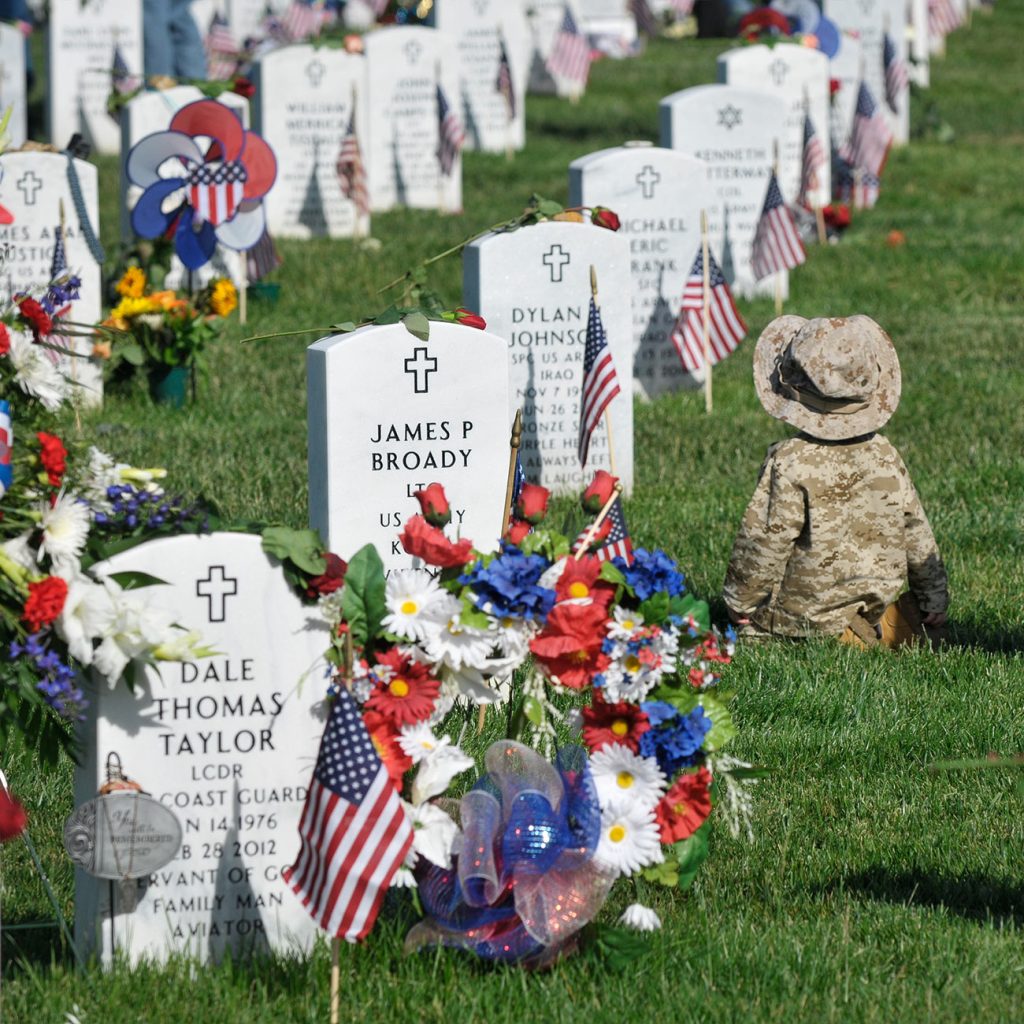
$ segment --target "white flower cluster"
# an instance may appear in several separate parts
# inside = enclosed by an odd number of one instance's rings
[[[49,412],[55,412],[71,397],[71,383],[60,371],[48,348],[35,343],[31,335],[13,328],[8,328],[10,347],[8,355],[15,372],[15,380],[24,393],[37,399]]]
[[[678,650],[678,634],[673,630],[657,626],[645,627],[639,613],[619,607],[614,608],[613,616],[608,625],[609,638],[605,645],[605,651],[611,660],[604,674],[603,696],[610,703],[625,701],[640,703],[667,673],[673,671]]]

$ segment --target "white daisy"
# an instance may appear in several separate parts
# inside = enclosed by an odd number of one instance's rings
[[[590,765],[601,807],[609,806],[620,798],[628,798],[643,807],[653,808],[661,798],[666,787],[666,780],[655,759],[642,757],[621,744],[612,743],[606,745],[590,756]]]
[[[462,624],[457,610],[439,629],[430,632],[422,638],[424,652],[430,661],[435,664],[443,663],[455,671],[466,667],[482,669],[486,664],[494,642],[489,632]],[[454,605],[459,608],[458,601]]]
[[[52,412],[57,411],[70,395],[70,384],[50,359],[47,350],[22,332],[11,330],[9,357],[14,368],[16,381],[24,392],[39,399],[46,409]]]
[[[409,569],[392,571],[387,580],[385,597],[388,613],[382,624],[391,632],[415,640],[422,641],[458,611],[459,605],[456,599],[441,589],[435,579],[425,572]]]
[[[607,628],[610,638],[628,640],[644,623],[643,617],[636,611],[627,609],[619,605],[613,611],[613,617],[608,623]]]
[[[654,910],[634,902],[627,907],[619,919],[619,923],[628,928],[639,931],[648,932],[659,930],[661,926],[660,918]]]
[[[48,556],[55,569],[77,569],[79,558],[85,546],[91,522],[91,515],[88,506],[78,500],[76,496],[61,492],[52,508],[46,503],[42,508],[41,523],[43,538],[39,548],[39,557]]]
[[[656,823],[653,809],[640,806],[629,797],[618,799],[602,810],[601,834],[594,856],[595,865],[617,874],[631,874],[647,866],[664,861],[659,829]]]
[[[417,722],[411,725],[407,725],[399,730],[398,742],[404,754],[412,759],[414,764],[418,764],[425,757],[438,748],[450,743],[450,739],[446,737],[439,738],[435,736],[431,727],[427,722]]]

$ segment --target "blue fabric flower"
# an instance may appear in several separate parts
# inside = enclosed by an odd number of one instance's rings
[[[619,557],[614,560],[615,566],[621,571],[639,599],[644,601],[656,593],[664,591],[671,597],[681,594],[685,591],[685,579],[675,563],[665,552],[660,550],[650,551],[639,549],[634,552],[631,565]]]
[[[40,634],[31,634],[22,645],[15,641],[10,644],[9,651],[11,659],[26,657],[41,676],[35,687],[47,702],[61,717],[82,720],[82,711],[87,705],[83,692],[77,686],[77,674],[70,664],[64,663],[56,653],[47,649],[40,639]]]
[[[682,768],[696,763],[705,737],[712,726],[711,720],[700,705],[684,715],[673,706],[664,702],[642,702],[641,707],[647,713],[653,727],[640,736],[640,754],[645,757],[655,757],[662,771],[670,778]],[[665,709],[671,709],[671,714]]]
[[[553,590],[539,586],[539,578],[548,567],[548,561],[540,555],[527,555],[514,545],[503,543],[500,555],[485,566],[478,564],[468,573],[461,576],[459,582],[471,586],[477,605],[497,617],[514,617],[543,621],[555,603],[556,595]]]

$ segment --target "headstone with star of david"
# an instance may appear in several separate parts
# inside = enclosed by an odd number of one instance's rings
[[[809,115],[826,159],[825,165],[819,169],[819,186],[808,195],[813,205],[826,206],[831,199],[830,134],[829,60],[821,51],[794,43],[772,46],[759,45],[739,47],[720,55],[717,63],[719,82],[776,96],[786,105],[785,131],[779,146],[779,183],[783,196],[788,203],[795,203],[799,195],[803,157],[805,111]]]
[[[469,537],[479,550],[491,550],[499,539],[507,478],[511,424],[508,345],[501,334],[446,322],[430,322],[428,341],[411,334],[403,324],[373,325],[322,339],[307,349],[310,521],[334,551],[346,559],[367,543],[375,544],[387,570],[424,567],[403,551],[396,538],[408,519],[420,509],[412,494],[433,482],[442,483],[452,506],[452,521],[445,531],[450,538]]]
[[[465,131],[467,149],[495,152],[516,151],[525,145],[525,93],[529,76],[531,43],[523,4],[493,0],[436,0],[431,10],[430,21],[444,36],[445,60],[451,62],[457,74],[456,96]],[[510,71],[514,103],[511,111],[504,95],[497,88],[502,40]]]
[[[616,472],[628,492],[633,482],[633,413],[631,367],[633,359],[632,294],[629,241],[623,234],[588,224],[547,221],[511,232],[491,233],[467,246],[463,259],[463,303],[486,318],[489,329],[507,340],[511,361],[511,411],[523,408],[522,462],[527,478],[559,493],[578,494],[591,480],[596,469],[611,469],[605,419],[592,432],[587,467],[579,465],[578,440],[590,295],[590,266],[596,272],[602,321],[621,391],[609,404]]]
[[[27,102],[25,68],[25,38],[19,30],[10,24],[0,24],[0,111],[10,108],[11,113],[7,128],[9,144],[12,148],[20,147],[27,139]]]
[[[700,246],[700,211],[711,206],[714,199],[705,163],[680,153],[648,144],[628,143],[622,147],[599,151],[574,161],[569,167],[569,200],[571,206],[606,206],[620,217],[619,233],[629,240],[632,288],[633,380],[638,392],[647,398],[682,387],[693,379],[684,369],[670,335],[678,312],[685,282]]]
[[[462,157],[456,157],[449,173],[443,173],[439,159],[440,133],[438,87],[442,89],[448,103],[457,111],[458,80],[450,61],[444,61],[446,38],[432,28],[420,26],[395,26],[367,33],[365,43],[369,105],[375,114],[369,126],[369,190],[374,211],[385,211],[400,206],[456,212],[462,210]]]
[[[95,681],[86,692],[91,702],[81,729],[84,759],[75,776],[75,805],[93,799],[105,778],[106,756],[116,751],[127,774],[178,816],[184,834],[177,858],[144,881],[107,884],[76,870],[76,942],[109,965],[116,952],[133,964],[147,958],[161,961],[178,951],[203,962],[271,950],[286,953],[309,949],[317,933],[312,919],[281,878],[282,869],[293,863],[299,847],[298,824],[322,732],[328,627],[312,605],[304,605],[291,589],[278,563],[261,550],[261,537],[240,532],[155,539],[113,557],[96,569],[103,575],[140,572],[163,582],[146,587],[145,599],[184,627],[196,631],[214,655],[190,663],[164,662],[145,668],[134,690]]]
[[[264,200],[268,231],[275,237],[297,238],[365,236],[369,230],[369,216],[361,214],[352,198],[347,195],[337,171],[338,158],[355,109],[355,134],[365,170],[369,159],[370,108],[368,103],[364,57],[332,48],[295,45],[272,50],[253,64],[253,77],[258,87],[253,106],[253,125],[278,156],[278,174],[274,187]]]
[[[127,74],[124,87],[141,85],[143,72],[142,0],[51,0],[48,39],[48,120],[50,141],[60,148],[65,147],[74,133],[80,133],[98,154],[117,154],[120,146],[120,132],[117,122],[107,111],[107,100],[113,89],[113,72],[122,62]]]
[[[8,297],[23,292],[39,298],[49,284],[63,205],[66,269],[81,278],[80,296],[65,315],[66,320],[89,325],[100,322],[102,301],[102,268],[88,243],[81,216],[73,197],[66,155],[40,151],[6,152],[0,155],[0,222],[0,264],[0,287]],[[60,357],[61,370],[76,385],[73,391],[74,401],[86,408],[102,404],[103,388],[102,363],[91,358],[92,340],[84,336],[65,339],[78,357]],[[97,238],[100,234],[97,167],[91,163],[77,159],[73,161],[86,220]]]
[[[762,294],[774,294],[776,274],[758,283],[754,278],[751,262],[753,240],[765,198],[776,142],[785,138],[786,107],[778,97],[730,85],[714,84],[682,90],[660,100],[661,145],[707,162],[715,201],[708,211],[710,248],[735,294],[745,297]],[[784,298],[789,290],[786,273],[780,275]]]

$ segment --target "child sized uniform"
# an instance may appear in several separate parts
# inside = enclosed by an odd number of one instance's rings
[[[893,445],[877,433],[833,442],[803,434],[771,446],[735,541],[724,588],[724,599],[736,616],[748,618],[757,629],[784,636],[841,635],[857,615],[873,626],[907,581],[923,613],[944,612],[948,604],[947,577],[930,526],[903,461]]]

